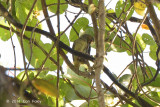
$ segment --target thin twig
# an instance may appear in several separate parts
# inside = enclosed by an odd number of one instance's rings
[[[58,1],[57,8],[57,13],[56,11],[57,17],[57,25],[58,31],[58,35],[56,43],[57,55],[57,65],[58,63],[57,68],[57,80],[56,84],[58,92],[58,97],[56,97],[56,107],[59,107],[59,99],[58,101],[59,95],[59,80],[60,76],[59,78],[60,74],[59,75],[60,71],[59,73],[60,67],[60,51],[59,53],[60,49],[59,44],[61,34],[60,33],[60,0],[56,0]]]
[[[21,37],[20,35],[20,41],[22,50],[23,60],[25,71],[25,73],[27,77],[28,81],[30,81],[29,78],[26,67],[25,55],[23,43],[23,37],[27,24],[29,18],[35,5],[37,1],[38,0],[35,0],[28,14],[24,24],[22,28],[21,35],[20,33]],[[23,75],[23,77],[24,77],[24,76]],[[23,81],[23,78],[22,79]]]
[[[14,68],[16,68],[16,57],[15,46],[13,42],[12,33],[11,24],[10,27],[10,32],[11,42],[14,54]],[[14,77],[16,77],[16,70],[14,70]]]

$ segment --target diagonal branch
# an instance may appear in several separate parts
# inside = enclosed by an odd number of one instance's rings
[[[45,19],[47,19],[46,21],[47,23],[49,30],[51,32],[51,34],[53,34],[53,36],[55,36],[55,31],[54,31],[50,18],[48,18],[49,16],[47,8],[46,1],[45,0],[41,0],[42,8],[43,8],[43,14],[44,14]],[[48,18],[48,19],[47,18]]]
[[[153,5],[150,1],[149,3],[149,0],[146,0],[147,6],[150,16],[151,20],[152,18],[153,25],[154,25],[157,36],[158,40],[158,44],[160,44],[160,29],[159,31],[160,27],[159,20],[156,13],[155,12]]]

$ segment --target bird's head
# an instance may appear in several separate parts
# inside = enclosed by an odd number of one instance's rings
[[[90,43],[94,41],[94,37],[88,34],[84,34],[79,38],[86,39],[87,39],[87,42]]]

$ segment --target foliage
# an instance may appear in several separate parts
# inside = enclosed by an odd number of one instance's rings
[[[20,85],[18,93],[23,93],[20,91],[24,90],[30,94],[32,94],[41,101],[41,105],[56,106],[56,98],[58,96],[59,106],[63,106],[70,103],[75,100],[86,100],[80,107],[97,107],[99,103],[98,102],[97,97],[98,95],[95,86],[95,80],[81,76],[73,70],[72,66],[69,66],[67,61],[68,59],[63,56],[62,52],[68,55],[67,53],[75,54],[71,48],[68,49],[75,40],[79,38],[79,35],[86,33],[94,36],[94,32],[93,23],[91,20],[90,16],[87,12],[88,4],[89,6],[88,0],[84,0],[84,2],[75,2],[75,0],[60,0],[59,9],[58,8],[58,0],[46,0],[46,5],[42,4],[41,0],[37,0],[37,1],[33,8],[33,12],[29,10],[33,7],[34,0],[8,0],[0,0],[0,3],[8,10],[12,17],[15,21],[24,25],[27,19],[26,26],[30,26],[36,28],[33,30],[25,30],[22,38],[22,29],[15,25],[2,14],[0,9],[0,39],[3,41],[9,41],[12,36],[16,35],[22,47],[21,47],[24,51],[24,56],[27,60],[26,62],[32,66],[36,70],[28,70],[30,69],[20,72],[16,77],[21,85]],[[133,25],[128,25],[127,22],[132,22],[132,24],[136,23],[141,24],[142,20],[145,24],[147,20],[141,18],[140,20],[134,13],[135,10],[140,15],[144,14],[146,6],[142,8],[142,12],[137,9],[140,6],[139,2],[145,5],[141,1],[132,3],[135,0],[117,0],[116,6],[111,9],[106,8],[105,45],[106,53],[113,51],[119,53],[126,52],[128,56],[132,56],[133,60],[129,65],[126,65],[126,68],[132,72],[127,74],[123,74],[118,77],[114,75],[117,79],[118,82],[127,88],[135,94],[142,97],[145,101],[149,102],[153,106],[157,106],[160,98],[160,94],[159,90],[160,86],[159,82],[160,80],[160,74],[153,80],[157,68],[152,67],[145,62],[143,54],[146,48],[149,47],[149,57],[158,62],[156,54],[158,48],[157,43],[154,36],[155,34],[155,30],[154,31],[150,29],[150,33],[133,32],[128,28]],[[115,84],[113,88],[117,91],[116,94],[112,89],[112,88],[108,89],[104,86],[105,97],[107,106],[111,106],[117,103],[117,105],[128,107],[134,104],[140,106],[140,104],[136,98],[132,98],[124,95],[125,91]],[[50,43],[44,43],[44,40],[42,40],[42,36],[47,36],[37,30],[36,29],[45,30],[42,26],[40,18],[45,13],[42,5],[46,6],[49,15],[54,14],[54,18],[59,15],[64,18],[67,18],[62,20],[68,21],[71,27],[71,31],[67,28],[62,27],[65,23],[60,21],[60,25],[55,24],[58,23],[58,19],[53,21],[51,17],[45,17],[46,21],[49,19],[51,20],[53,28],[49,26],[53,31],[56,31],[56,34],[51,34],[49,38],[53,41]],[[79,72],[88,73],[89,69],[86,65],[81,65]],[[60,46],[56,40],[51,39],[52,38],[60,37],[60,39],[60,41],[64,43],[66,47]],[[94,5],[96,6],[95,15],[97,18],[98,12],[98,0],[93,0]],[[79,16],[79,14],[75,12],[78,7],[78,10],[83,9]],[[67,15],[67,13],[75,16],[73,20],[70,20],[70,15]],[[158,7],[158,11],[160,10],[158,2],[153,4]],[[110,103],[107,96],[112,95],[111,101]],[[55,29],[56,29],[57,25],[60,30],[62,30],[58,33]],[[19,94],[18,98],[23,102],[23,98]],[[138,31],[141,27],[133,26]],[[95,41],[91,46],[95,49]],[[69,67],[63,67],[65,62]],[[57,89],[57,80],[59,85]],[[58,77],[57,72],[61,75]],[[125,95],[129,95],[127,91]],[[68,9],[72,7],[71,11]],[[118,103],[116,102],[123,102],[124,103]],[[155,29],[156,28],[152,26],[154,30]],[[150,18],[149,14],[147,17]],[[63,34],[60,36],[59,33]],[[21,41],[24,45],[22,46]],[[30,11],[32,13],[29,15]],[[107,84],[107,81],[104,82]],[[26,75],[26,71],[28,72]],[[65,70],[66,72],[62,71]],[[97,21],[98,24],[98,18]]]

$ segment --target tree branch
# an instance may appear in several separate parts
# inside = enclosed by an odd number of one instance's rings
[[[96,58],[94,63],[95,71],[96,86],[98,95],[99,106],[101,107],[105,107],[104,97],[104,93],[101,87],[101,83],[100,76],[101,70],[103,70],[103,66],[104,54],[104,44],[105,28],[105,13],[104,0],[99,0],[99,17],[98,15],[99,26],[98,37],[96,39],[97,42],[96,47]]]
[[[47,19],[46,21],[47,23],[49,30],[51,32],[51,34],[53,34],[53,36],[55,36],[55,32],[52,25],[50,18],[48,18],[49,17],[47,8],[46,1],[45,0],[41,0],[42,8],[43,8],[43,14],[44,14],[45,19]],[[47,18],[48,18],[48,19]]]
[[[147,6],[150,16],[150,17],[152,20],[153,24],[155,28],[156,34],[158,39],[158,43],[160,46],[160,31],[159,28],[160,30],[160,25],[159,20],[156,13],[155,12],[154,8],[151,2],[148,1],[150,0],[146,0]]]

